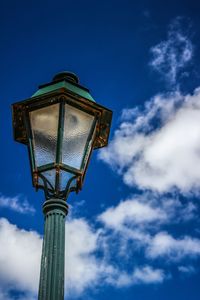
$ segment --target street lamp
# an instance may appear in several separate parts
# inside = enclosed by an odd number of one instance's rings
[[[33,186],[37,189],[43,189],[45,194],[46,199],[43,205],[43,210],[45,218],[45,224],[40,274],[39,295],[39,300],[60,300],[64,299],[64,259],[65,237],[65,218],[68,211],[68,207],[65,200],[70,192],[81,190],[84,178],[91,154],[93,149],[99,148],[107,146],[112,116],[112,112],[108,109],[96,103],[90,94],[88,89],[80,85],[76,75],[69,72],[62,72],[53,77],[53,81],[47,84],[41,85],[34,95],[29,99],[12,104],[13,114],[13,120],[14,138],[16,141],[27,145],[29,154]]]

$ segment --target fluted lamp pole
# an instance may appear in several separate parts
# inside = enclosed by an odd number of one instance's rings
[[[112,116],[112,112],[108,109],[96,103],[92,97],[88,89],[80,85],[76,75],[69,72],[63,72],[56,75],[51,82],[40,86],[34,95],[29,99],[12,104],[14,137],[15,140],[28,146],[33,186],[37,189],[44,189],[45,201],[43,205],[43,211],[45,220],[45,224],[40,275],[39,293],[38,300],[64,300],[64,264],[65,242],[65,218],[68,212],[68,206],[66,202],[68,195],[71,191],[79,192],[82,187],[84,178],[91,154],[93,149],[101,148],[107,146]]]

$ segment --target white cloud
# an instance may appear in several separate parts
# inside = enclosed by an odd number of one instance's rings
[[[163,270],[157,269],[153,269],[152,267],[146,266],[142,268],[136,268],[134,272],[133,276],[137,283],[138,282],[142,282],[147,284],[152,283],[159,283],[163,281],[165,277]]]
[[[117,270],[116,271],[117,276],[115,278],[115,274],[113,272],[113,276],[110,279],[109,283],[114,286],[118,288],[125,287],[133,285],[142,284],[155,284],[162,283],[166,278],[167,277],[163,270],[159,269],[155,269],[150,266],[146,265],[148,266],[144,266],[136,267],[133,272],[129,274],[125,272]]]
[[[6,219],[0,219],[0,243],[1,247],[0,254],[0,287],[3,291],[3,289],[10,290],[17,289],[21,291],[29,291],[34,294],[37,290],[38,286],[38,282],[39,264],[41,252],[41,239],[39,235],[35,232],[31,231],[26,231],[18,228],[14,225],[10,224]]]
[[[126,200],[120,202],[117,206],[108,208],[102,213],[98,216],[98,220],[104,223],[106,227],[114,229],[116,231],[121,231],[128,230],[134,228],[134,235],[138,236],[137,235],[135,230],[138,229],[142,230],[147,229],[152,225],[156,225],[157,231],[162,224],[167,224],[178,223],[184,221],[188,221],[196,218],[197,208],[192,202],[181,203],[181,202],[176,196],[172,197],[165,197],[161,198],[155,193],[144,193],[140,195],[135,195],[131,197]]]
[[[200,121],[200,88],[197,88],[192,95],[182,95],[178,93],[167,95],[160,95],[155,97],[146,104],[143,111],[139,111],[134,118],[131,113],[128,119],[123,120],[119,128],[115,132],[114,137],[109,146],[101,151],[99,157],[118,171],[123,177],[124,182],[130,186],[136,186],[142,189],[149,189],[160,192],[167,192],[174,188],[183,193],[197,192],[200,186],[200,169],[197,167],[200,163]]]
[[[196,238],[193,238],[189,236],[185,236],[181,238],[176,239],[172,236],[170,235],[166,232],[160,232],[154,236],[149,244],[149,245],[146,250],[146,253],[147,257],[153,258],[153,259],[161,257],[165,257],[165,259],[177,261],[183,258],[188,257],[195,257],[200,256],[200,240]]]
[[[19,213],[26,214],[34,214],[35,212],[35,211],[34,207],[30,205],[28,201],[20,196],[19,195],[14,197],[7,197],[3,195],[0,195],[0,207],[4,208],[8,208]]]
[[[184,22],[184,18],[178,17],[170,24],[169,32],[168,33],[167,40],[161,42],[155,46],[151,48],[152,59],[150,63],[153,69],[159,72],[167,81],[173,85],[177,83],[177,77],[180,73],[188,64],[191,60],[193,56],[193,46],[187,34],[187,30],[184,28],[182,28]]]
[[[150,205],[146,203],[139,202],[139,200],[130,199],[122,202],[118,205],[114,207],[109,208],[99,216],[99,220],[101,220],[106,226],[111,227],[115,229],[119,228],[125,224],[134,225],[136,222],[136,224],[140,224],[151,223],[157,221],[161,221],[166,220],[167,216],[166,213],[159,208],[153,207]]]

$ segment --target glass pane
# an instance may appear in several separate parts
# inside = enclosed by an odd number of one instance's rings
[[[55,162],[56,152],[57,137],[58,123],[59,108],[59,104],[55,104],[30,112],[30,118],[32,130],[33,138],[33,143],[34,151],[36,166],[39,166]]]
[[[53,170],[50,170],[40,173],[49,181],[53,188],[55,188],[55,169],[51,169]],[[52,188],[51,187],[48,183],[48,188]]]
[[[65,104],[65,110],[64,129],[62,161],[65,164],[77,169],[80,169],[85,154],[85,150],[92,125],[95,117],[82,111],[67,104]]]
[[[68,172],[63,170],[60,170],[60,189],[61,191],[65,190],[66,186],[68,182],[74,175],[74,174]]]
[[[38,177],[38,184],[42,186],[44,186],[44,183],[42,178],[40,177]]]
[[[70,188],[73,188],[71,187],[76,188],[77,186],[77,179],[75,179],[77,178],[73,179],[70,185]]]

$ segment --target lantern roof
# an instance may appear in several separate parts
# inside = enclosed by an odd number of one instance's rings
[[[56,91],[61,89],[70,91],[74,93],[91,101],[95,102],[88,89],[80,85],[79,82],[78,77],[73,73],[65,71],[66,72],[57,73],[59,74],[55,75],[52,82],[46,84],[40,85],[38,90],[33,94],[31,98],[41,96],[47,93]]]

